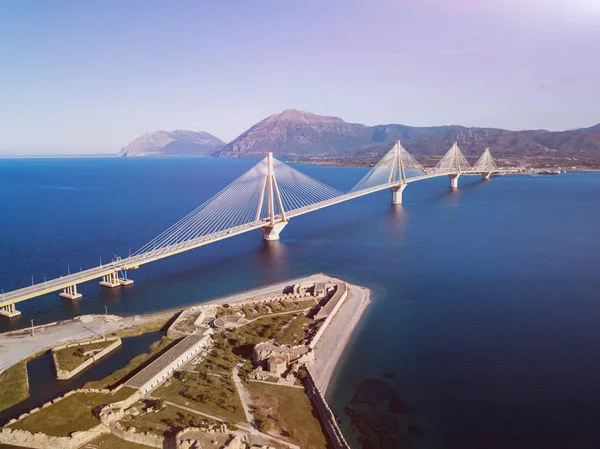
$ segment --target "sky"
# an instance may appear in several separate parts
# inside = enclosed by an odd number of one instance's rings
[[[600,122],[600,0],[367,0],[135,1],[0,0],[0,151],[31,152],[115,152],[141,134],[156,130],[190,129],[209,132],[228,142],[266,116],[293,108],[369,125],[395,123],[419,126],[453,124],[520,129],[566,129],[591,126]]]

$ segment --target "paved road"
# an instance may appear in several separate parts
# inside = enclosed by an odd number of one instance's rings
[[[65,344],[74,341],[102,337],[103,329],[106,334],[146,323],[158,319],[157,315],[135,318],[136,317],[121,318],[109,314],[106,321],[104,316],[95,315],[92,322],[85,323],[77,319],[56,323],[35,328],[33,337],[31,329],[26,329],[0,334],[0,372],[23,359],[61,344]]]

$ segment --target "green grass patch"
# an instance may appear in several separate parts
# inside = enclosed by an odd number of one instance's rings
[[[304,343],[316,323],[314,319],[307,317],[301,313],[296,315],[289,325],[278,334],[275,339],[278,344],[297,345],[301,343]]]
[[[53,352],[58,364],[58,368],[63,370],[70,371],[76,368],[86,361],[90,359],[98,352],[115,343],[115,340],[108,340],[100,342],[68,347],[54,351]],[[96,351],[93,353],[89,353],[92,351]]]
[[[0,385],[3,385],[0,389],[0,411],[6,410],[10,407],[23,401],[29,397],[29,393],[26,362],[22,361],[0,373]]]
[[[297,444],[301,444],[303,449],[321,449],[329,446],[325,434],[312,403],[304,390],[279,386],[271,386],[260,383],[251,382],[247,386],[251,393],[254,409],[254,417],[260,431],[275,436],[287,439]]]
[[[175,377],[171,378],[171,383],[160,387],[153,392],[153,396],[162,398],[168,401],[189,407],[205,413],[213,415],[235,423],[245,421],[245,415],[233,381],[230,377],[213,376],[204,372],[186,373],[185,381],[179,380]]]
[[[150,347],[150,353],[144,353],[135,357],[124,367],[114,372],[110,375],[98,381],[87,382],[84,386],[84,388],[89,388],[100,389],[107,388],[118,385],[123,379],[150,359],[156,356],[171,344],[175,340],[163,336],[160,340],[153,343]]]
[[[41,432],[51,436],[67,436],[76,431],[84,431],[96,426],[100,422],[93,413],[96,408],[105,405],[123,400],[134,394],[136,390],[124,387],[115,394],[85,393],[76,393],[46,408],[40,410],[13,424],[8,427],[30,431],[31,433]]]

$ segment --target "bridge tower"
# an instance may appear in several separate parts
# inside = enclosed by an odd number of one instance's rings
[[[402,205],[402,194],[407,185],[402,150],[407,151],[402,146],[400,141],[397,142],[394,147],[394,161],[388,182],[394,182],[398,178],[399,184],[390,188],[392,194],[392,204],[397,205]]]
[[[473,167],[473,171],[480,172],[484,180],[490,179],[491,173],[498,171],[498,168],[488,146],[482,155]]]
[[[288,223],[282,201],[280,192],[275,175],[273,161],[273,156],[272,152],[268,152],[266,158],[267,170],[263,185],[256,214],[256,220],[260,219],[262,210],[264,206],[265,192],[266,194],[266,202],[269,225],[259,228],[263,233],[264,240],[269,241],[279,240],[281,231]],[[281,215],[282,221],[276,221],[276,208]]]
[[[458,187],[458,180],[462,173],[471,169],[470,165],[460,150],[456,141],[450,149],[438,163],[434,170],[440,173],[447,173],[450,180],[450,188],[454,189]]]

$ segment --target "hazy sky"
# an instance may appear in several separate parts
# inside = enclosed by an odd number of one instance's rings
[[[231,140],[260,119],[291,107],[367,124],[396,123],[415,125],[463,124],[469,126],[492,126],[516,129],[533,128],[564,129],[600,123],[600,0],[363,0],[142,1],[120,0],[116,1],[0,0],[0,150],[86,151],[116,150],[142,133],[159,129],[205,130],[224,140]]]

